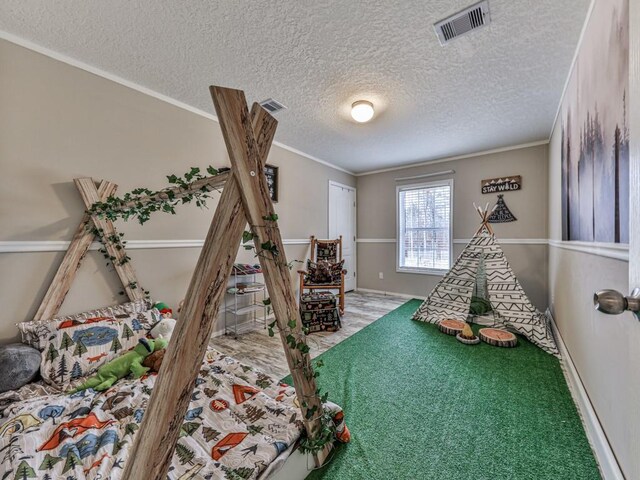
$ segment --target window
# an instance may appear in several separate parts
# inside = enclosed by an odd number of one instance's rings
[[[402,272],[427,273],[439,273],[450,268],[451,260],[452,199],[453,179],[414,185],[397,186],[397,224],[398,228],[397,237],[397,271]]]

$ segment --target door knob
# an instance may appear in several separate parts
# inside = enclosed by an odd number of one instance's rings
[[[640,315],[640,288],[636,288],[630,295],[626,297],[618,291],[609,289],[602,290],[595,293],[593,299],[596,310],[606,314],[620,314],[627,310],[634,312],[637,316]]]

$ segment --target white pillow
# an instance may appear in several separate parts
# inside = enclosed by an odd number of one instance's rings
[[[134,314],[124,318],[107,317],[103,316],[80,320],[75,319],[52,322],[47,326],[50,332],[41,355],[40,373],[44,381],[60,388],[65,389],[73,382],[94,372],[101,366],[135,346],[140,338],[145,337],[149,329],[162,318],[160,312],[155,308],[143,313]]]
[[[22,342],[41,351],[45,348],[46,340],[51,333],[48,327],[52,322],[70,320],[79,320],[100,317],[114,317],[129,316],[132,314],[143,313],[149,310],[153,307],[153,301],[149,299],[142,299],[122,304],[110,306],[97,309],[76,314],[56,317],[52,319],[24,322],[17,324],[22,336]]]

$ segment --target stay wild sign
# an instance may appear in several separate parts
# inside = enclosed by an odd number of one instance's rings
[[[521,190],[522,183],[521,176],[517,175],[518,176],[512,176],[489,179],[481,180],[481,190],[482,194],[487,194]]]

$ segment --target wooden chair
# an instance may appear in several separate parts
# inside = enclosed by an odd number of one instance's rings
[[[337,263],[343,260],[342,255],[342,235],[337,239],[330,240],[316,239],[315,236],[310,236],[311,247],[310,260],[313,262],[325,261],[333,263]],[[345,284],[345,278],[346,270],[342,269],[340,275],[340,281],[328,283],[311,283],[305,280],[309,272],[302,270],[298,270],[299,278],[299,299],[301,302],[304,291],[323,290],[338,290],[339,308],[340,314],[344,314]]]

